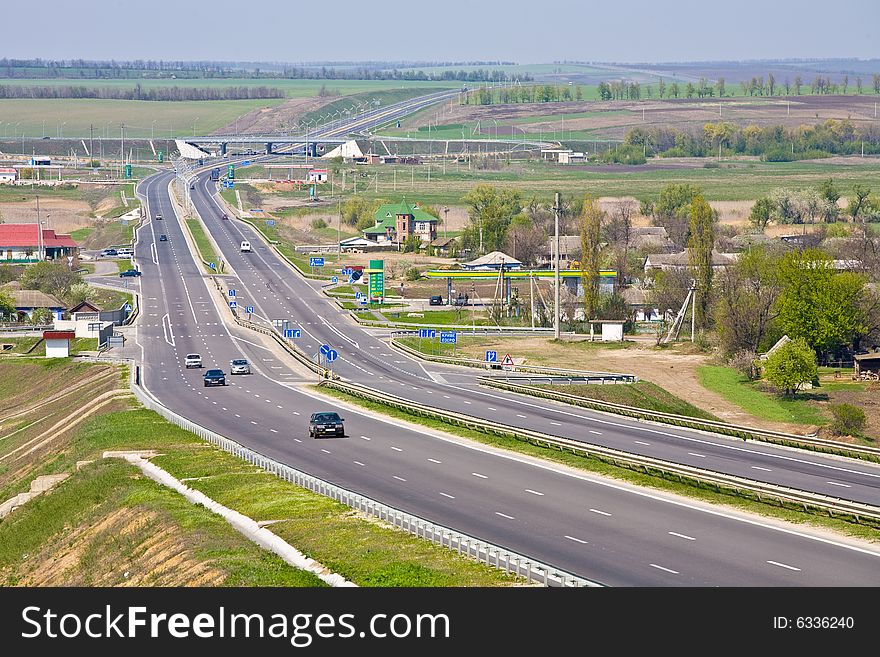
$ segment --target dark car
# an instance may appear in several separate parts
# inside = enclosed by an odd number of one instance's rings
[[[225,373],[221,369],[208,369],[204,375],[204,387],[215,385],[226,386]]]
[[[139,277],[143,274],[141,271],[134,269],[130,269],[120,272],[119,275],[121,277]]]
[[[429,300],[429,305],[434,306],[438,306],[443,305],[443,299],[441,295],[432,295]]]
[[[194,184],[191,184],[190,186],[190,190],[194,190],[195,188]]]
[[[222,220],[228,220],[228,217],[226,213],[223,213],[221,217]]]
[[[109,248],[101,251],[100,254],[103,257],[110,257],[118,255],[118,251],[115,249]]]
[[[159,239],[159,241],[168,241],[167,235],[165,234],[160,234]]]
[[[335,412],[318,412],[312,414],[309,423],[309,433],[310,437],[318,438],[320,436],[332,435],[341,437],[344,436],[344,420]]]

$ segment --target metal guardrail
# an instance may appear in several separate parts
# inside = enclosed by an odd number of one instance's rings
[[[423,405],[353,383],[327,380],[319,384],[371,401],[386,405],[414,415],[434,418],[462,427],[531,443],[542,447],[569,452],[635,471],[658,475],[670,479],[727,492],[762,502],[776,501],[781,507],[826,515],[880,528],[880,508],[873,506],[791,488],[711,471],[574,440],[559,437]]]
[[[846,444],[809,436],[803,436],[711,420],[649,410],[589,398],[562,392],[513,383],[494,377],[478,377],[478,383],[491,387],[548,399],[643,420],[652,421],[732,436],[800,448],[870,461],[880,462],[880,448],[866,446]]]
[[[135,396],[145,407],[162,415],[165,419],[228,452],[284,480],[389,523],[407,532],[468,556],[486,564],[546,586],[579,587],[592,587],[601,585],[528,556],[428,520],[331,483],[275,460],[187,419],[168,408],[150,395],[140,384],[140,366],[132,366],[130,377],[131,389]]]
[[[587,378],[594,380],[634,383],[638,381],[638,377],[632,374],[604,372],[585,371],[534,365],[514,365],[511,371],[530,372],[552,376]],[[418,351],[396,340],[395,335],[403,336],[402,332],[392,333],[391,345],[396,348],[414,357],[428,361],[454,365],[460,365],[482,369],[501,370],[501,363],[490,364],[480,360],[427,354]],[[417,337],[417,333],[414,335],[406,331],[405,336]],[[486,367],[491,364],[495,367]]]

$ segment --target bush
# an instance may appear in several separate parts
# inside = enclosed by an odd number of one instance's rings
[[[865,426],[866,422],[866,417],[865,413],[862,409],[850,404],[844,403],[830,406],[831,412],[834,418],[830,428],[833,434],[838,435],[859,435]]]
[[[804,338],[797,338],[782,346],[769,356],[765,364],[764,371],[765,376],[770,383],[783,392],[786,396],[790,396],[799,390],[803,384],[814,381],[817,376],[817,367],[815,353]]]
[[[737,370],[741,374],[745,376],[750,380],[755,380],[759,378],[760,374],[760,369],[757,363],[757,356],[755,352],[747,349],[743,349],[735,353],[731,358],[729,362],[730,366]]]
[[[420,278],[421,274],[417,267],[409,267],[406,272],[406,281],[416,281]]]
[[[329,225],[322,219],[318,218],[313,220],[312,220],[311,224],[312,228],[317,229],[322,229],[327,227]]]

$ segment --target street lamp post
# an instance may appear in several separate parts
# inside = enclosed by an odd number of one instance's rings
[[[554,268],[555,292],[554,315],[554,336],[556,340],[560,340],[560,266],[559,257],[560,247],[559,224],[559,213],[560,207],[558,191],[555,195],[555,199],[553,208],[554,212]]]
[[[443,206],[444,218],[444,238],[448,238],[448,214],[449,210],[448,206]]]

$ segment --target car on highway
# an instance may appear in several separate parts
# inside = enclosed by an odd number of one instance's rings
[[[227,213],[223,213],[221,217],[222,220],[228,220],[228,216]]]
[[[344,437],[344,419],[339,416],[337,412],[316,412],[311,415],[309,425],[309,433],[310,437],[317,438],[320,436],[335,435],[333,436]]]
[[[185,368],[202,368],[202,360],[200,354],[194,353],[185,355]]]
[[[159,241],[168,241],[167,235],[165,234],[160,234],[159,239]]]
[[[117,249],[117,256],[125,258],[129,258],[133,256],[134,252],[132,248],[127,248],[126,247]]]
[[[195,188],[194,184],[191,184],[190,186],[190,190],[194,190]]]
[[[161,213],[157,213],[155,217],[156,220],[162,220],[163,218]]]
[[[249,242],[247,241],[242,241],[240,245],[240,252],[251,252],[251,246]]]
[[[136,269],[129,269],[119,273],[119,277],[140,277],[143,273]]]
[[[438,306],[443,305],[443,299],[441,295],[432,295],[429,300],[429,305],[434,306]]]
[[[225,374],[222,369],[210,369],[205,372],[203,379],[205,388],[206,387],[215,385],[226,386]]]
[[[251,373],[250,367],[248,361],[245,359],[233,359],[230,364],[230,375],[240,374],[244,374],[246,375]]]
[[[107,249],[103,249],[100,253],[101,258],[102,257],[112,257],[118,255],[118,253],[116,249],[108,248]]]

